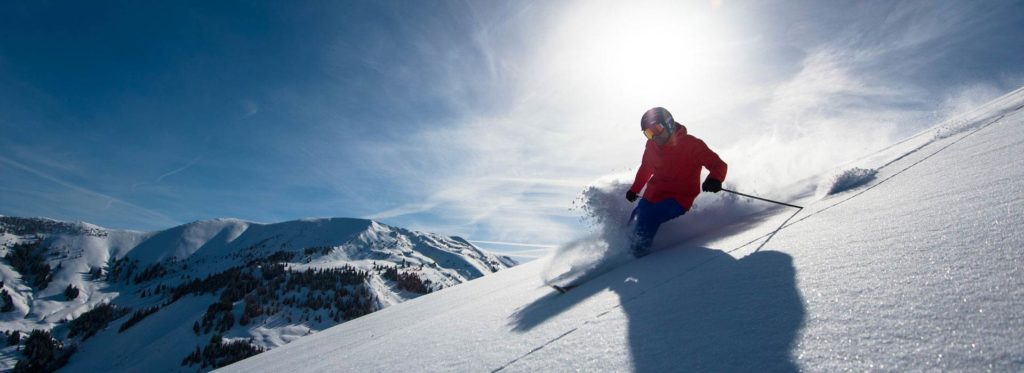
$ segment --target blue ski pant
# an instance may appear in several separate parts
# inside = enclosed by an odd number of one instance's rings
[[[686,213],[686,209],[681,206],[675,199],[669,198],[653,204],[645,199],[640,199],[639,203],[632,213],[630,220],[630,226],[632,235],[631,240],[631,252],[636,257],[640,257],[648,254],[654,238],[661,224],[677,217],[681,216]]]

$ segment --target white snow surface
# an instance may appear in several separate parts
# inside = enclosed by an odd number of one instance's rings
[[[958,119],[923,132],[837,170],[863,169],[876,171],[864,184],[828,194],[833,185],[794,185],[790,194],[802,210],[775,206],[726,194],[702,195],[693,211],[663,226],[651,255],[635,260],[625,258],[613,238],[616,229],[606,228],[556,251],[553,256],[390,307],[223,368],[228,372],[330,371],[709,371],[1024,370],[1024,230],[1024,90],[1018,90]],[[631,207],[620,201],[624,182],[595,185],[582,198],[603,227],[617,227]],[[566,276],[590,279],[566,294],[557,294],[546,283]]]

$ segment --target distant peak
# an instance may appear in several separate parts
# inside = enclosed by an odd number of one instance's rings
[[[43,217],[28,217],[0,216],[0,231],[6,231],[20,235],[31,233],[48,233],[52,234],[56,233],[71,234],[99,234],[99,232],[106,231],[106,228],[85,222],[69,222]]]

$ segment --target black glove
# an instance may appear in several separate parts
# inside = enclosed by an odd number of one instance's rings
[[[707,192],[711,192],[716,193],[722,190],[722,182],[713,178],[709,177],[708,176],[702,185],[702,191]]]
[[[629,189],[626,193],[626,199],[631,203],[637,200],[638,196],[638,194],[630,190]]]

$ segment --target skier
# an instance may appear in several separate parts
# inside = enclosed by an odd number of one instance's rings
[[[701,140],[689,134],[684,126],[675,121],[669,111],[661,107],[655,107],[644,113],[641,120],[641,129],[648,139],[641,163],[634,182],[626,194],[626,199],[631,203],[640,198],[639,194],[643,189],[643,196],[631,215],[630,226],[632,232],[631,251],[635,257],[641,257],[648,254],[654,237],[661,224],[686,213],[701,190],[716,193],[722,190],[722,183],[726,176],[727,164]],[[711,174],[700,184],[701,167],[707,168]]]

